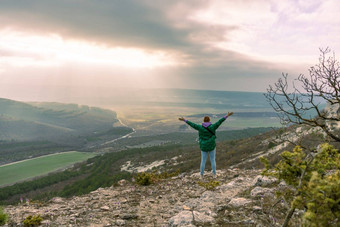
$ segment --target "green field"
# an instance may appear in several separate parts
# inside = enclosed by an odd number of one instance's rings
[[[77,162],[81,162],[96,155],[93,153],[88,153],[73,151],[69,151],[71,152],[66,152],[44,156],[15,163],[7,165],[0,166],[0,186],[5,185],[16,183],[16,182],[43,175],[69,166]]]

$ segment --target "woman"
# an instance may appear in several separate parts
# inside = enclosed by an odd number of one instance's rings
[[[210,117],[205,115],[202,125],[199,125],[192,122],[181,117],[179,119],[180,121],[184,121],[185,122],[190,126],[195,129],[198,130],[199,134],[199,141],[201,152],[201,156],[200,175],[202,179],[203,177],[205,165],[208,155],[209,155],[212,168],[213,176],[215,179],[216,175],[216,164],[215,159],[216,147],[216,143],[215,141],[216,137],[215,133],[218,128],[227,118],[233,114],[233,112],[227,112],[229,113],[220,119],[220,120],[213,124],[210,121]]]

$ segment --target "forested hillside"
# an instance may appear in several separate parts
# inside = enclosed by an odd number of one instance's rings
[[[41,140],[61,140],[71,135],[77,136],[108,130],[112,128],[113,123],[117,122],[116,113],[112,111],[86,106],[82,106],[75,104],[41,103],[42,104],[34,103],[36,104],[23,103],[5,99],[0,99],[0,124],[1,129],[0,136],[0,140],[16,140],[23,141],[40,139]]]
[[[73,149],[82,149],[86,146],[92,146],[103,140],[118,138],[132,131],[130,128],[121,126],[118,122],[116,112],[95,107],[73,104],[47,103],[26,103],[14,101],[6,99],[0,99],[0,164],[23,159],[56,152]]]

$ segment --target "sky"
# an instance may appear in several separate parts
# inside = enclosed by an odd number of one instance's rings
[[[301,73],[308,74],[308,68],[318,63],[319,49],[328,47],[336,53],[340,54],[340,0],[210,0],[63,0],[0,0],[0,97],[22,99],[48,99],[52,101],[72,90],[79,92],[90,91],[96,92],[107,89],[142,88],[174,88],[237,91],[265,92],[269,85],[275,83],[282,73],[287,73],[294,79]]]

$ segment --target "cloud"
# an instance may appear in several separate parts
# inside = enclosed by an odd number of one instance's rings
[[[225,35],[230,30],[236,29],[235,27],[216,25],[212,26],[188,20],[187,16],[204,6],[203,1],[187,1],[186,4],[181,1],[170,1],[165,4],[152,1],[129,0],[119,1],[104,0],[98,1],[84,0],[80,1],[72,0],[61,0],[57,1],[51,0],[38,0],[18,1],[4,0],[0,2],[0,20],[4,22],[0,26],[7,28],[18,29],[22,31],[45,33],[56,33],[67,39],[85,39],[86,41],[93,42],[113,47],[119,46],[124,47],[130,47],[148,49],[152,51],[161,49],[165,49],[169,52],[182,53],[193,60],[200,57],[196,54],[196,49],[204,49],[206,44],[224,40]]]
[[[200,23],[234,26],[237,28],[228,33],[226,39],[221,42],[214,43],[217,47],[245,54],[245,55],[271,62],[275,61],[288,62],[310,63],[314,61],[315,54],[319,47],[330,46],[335,50],[340,50],[340,45],[336,38],[340,36],[340,19],[336,14],[340,9],[340,2],[331,0],[327,1],[313,0],[315,1],[297,1],[293,0],[281,1],[264,1],[260,0],[254,1],[234,1],[213,1],[207,9],[198,11],[190,17]]]
[[[5,0],[0,2],[0,15],[3,27],[16,27],[33,31],[52,33],[56,32],[68,38],[87,39],[97,42],[102,42],[108,45],[112,45],[116,46],[120,45],[149,47],[152,48],[182,47],[188,45],[185,39],[185,31],[175,30],[168,26],[168,22],[163,13],[145,5],[142,1],[134,0],[117,1],[105,0],[98,1],[84,0],[80,1],[76,0],[61,0],[57,1],[49,0],[39,0],[17,1]]]
[[[48,37],[53,34],[67,41],[81,41],[106,48],[130,48],[143,51],[151,56],[161,53],[174,59],[178,64],[174,64],[158,71],[160,77],[167,81],[169,86],[177,86],[185,84],[194,88],[204,88],[211,82],[209,86],[221,89],[223,83],[230,81],[229,86],[235,90],[240,89],[255,90],[263,89],[264,85],[253,85],[257,83],[265,83],[278,76],[283,72],[296,72],[298,68],[306,68],[317,59],[317,49],[327,44],[336,51],[340,50],[339,35],[340,17],[337,16],[340,4],[333,0],[297,1],[238,0],[232,1],[218,0],[214,1],[198,0],[177,0],[165,1],[143,0],[17,0],[0,0],[0,30],[12,30],[30,34],[37,34]],[[37,59],[50,57],[25,50],[16,52],[0,43],[0,56],[11,55]],[[84,73],[78,68],[76,73]],[[85,67],[97,68],[93,65]],[[112,68],[106,68],[110,73]]]

